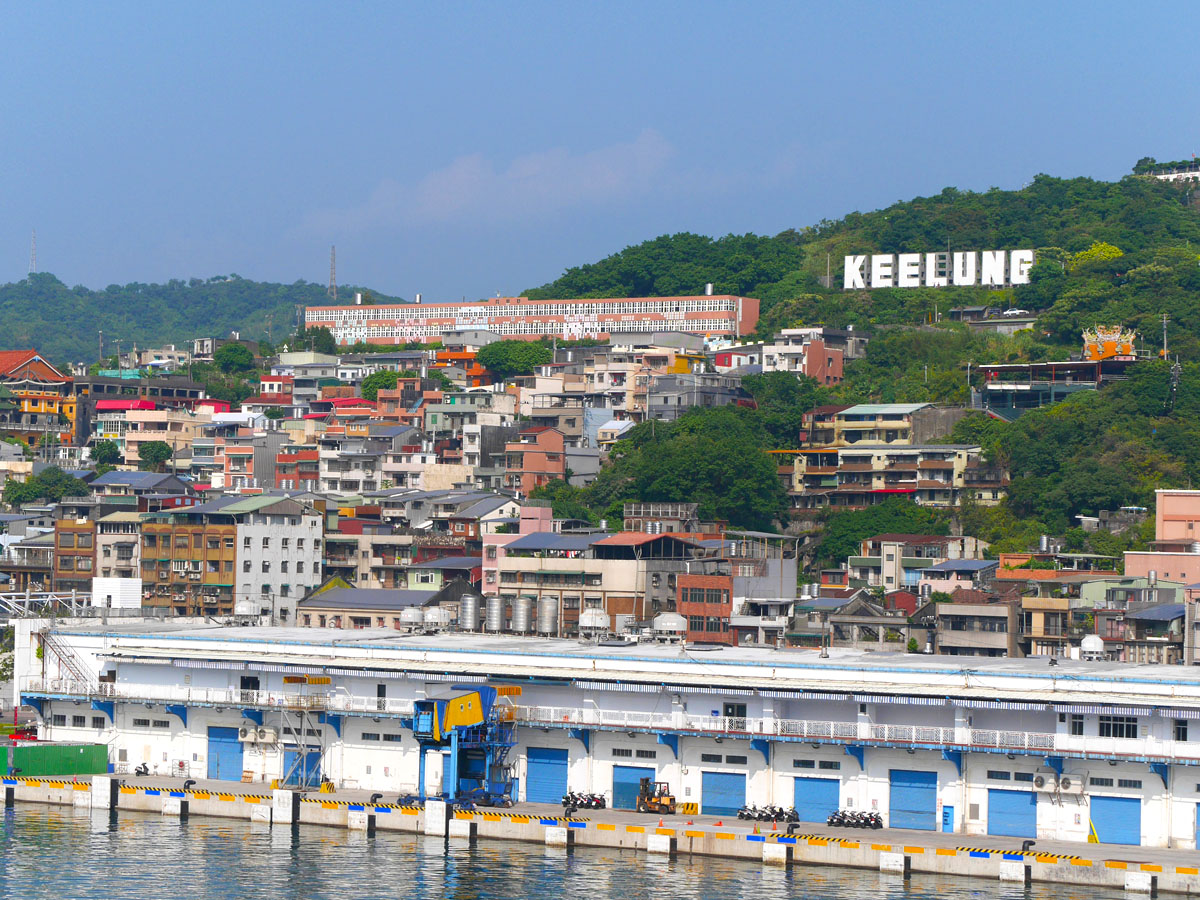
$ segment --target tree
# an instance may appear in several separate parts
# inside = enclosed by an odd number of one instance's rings
[[[481,349],[476,356],[476,361],[490,372],[499,380],[506,380],[516,375],[531,374],[536,367],[551,362],[553,358],[553,353],[550,347],[544,343],[537,341],[506,340],[492,343]]]
[[[315,327],[313,328],[301,328],[297,333],[291,344],[292,350],[308,349],[314,352],[329,355],[336,355],[338,350],[336,342],[329,328],[325,327]]]
[[[138,448],[139,468],[145,471],[159,472],[163,471],[164,464],[174,455],[170,445],[162,441],[148,441],[140,444]]]
[[[942,535],[948,533],[948,525],[934,512],[905,499],[891,497],[880,504],[859,510],[833,512],[828,516],[819,550],[819,558],[822,564],[840,564],[848,557],[859,553],[862,540],[878,534],[894,533]]]
[[[384,369],[372,373],[364,378],[361,385],[361,395],[364,399],[375,401],[380,390],[393,390],[397,387],[399,376],[395,371]]]
[[[115,465],[121,462],[122,458],[122,454],[116,443],[110,440],[103,440],[96,443],[92,450],[91,456],[94,463],[98,466],[104,465],[111,466]]]
[[[268,419],[275,420],[281,420],[285,418],[286,414],[283,408],[279,407],[270,407],[265,410],[264,414]]]
[[[58,468],[53,466],[43,469],[38,475],[27,478],[23,483],[11,478],[5,482],[3,494],[4,502],[12,507],[39,501],[59,501],[65,496],[83,496],[88,494],[89,490],[85,482],[68,475]]]
[[[240,343],[232,342],[223,345],[215,351],[213,359],[217,367],[226,374],[231,374],[249,371],[254,368],[254,355],[249,349]]]

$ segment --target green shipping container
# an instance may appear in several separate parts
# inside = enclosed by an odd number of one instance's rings
[[[29,777],[42,776],[46,777],[103,774],[108,772],[108,747],[103,744],[28,743],[7,746],[6,772]]]

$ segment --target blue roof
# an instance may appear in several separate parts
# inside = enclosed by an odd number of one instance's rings
[[[154,486],[165,479],[171,477],[169,474],[140,471],[126,471],[112,470],[94,479],[93,485],[124,485],[150,487]]]
[[[1146,621],[1167,622],[1184,616],[1185,608],[1183,604],[1175,603],[1167,603],[1151,607],[1135,612],[1127,613],[1125,618]]]
[[[929,572],[934,571],[962,571],[977,572],[998,567],[998,561],[994,560],[947,560],[927,568],[923,571]]]
[[[523,536],[505,546],[506,552],[513,551],[541,551],[545,550],[566,551],[580,551],[588,549],[593,543],[608,536],[607,533],[571,535],[567,535],[551,532],[537,532]]]
[[[482,557],[448,556],[412,564],[407,568],[440,569],[457,569],[468,570],[482,565]]]
[[[797,599],[796,604],[797,608],[812,609],[827,609],[829,610],[838,609],[849,603],[854,598],[850,597],[816,597],[805,600]]]

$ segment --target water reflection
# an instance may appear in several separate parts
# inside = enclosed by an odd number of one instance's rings
[[[64,808],[23,806],[5,813],[0,826],[0,898],[50,897],[115,900],[207,900],[281,898],[288,900],[342,900],[349,898],[404,898],[408,900],[555,900],[560,896],[594,900],[856,900],[867,895],[884,900],[1118,900],[1119,893],[1051,885],[1031,887],[957,878],[915,875],[909,880],[867,871],[801,867],[785,869],[719,858],[678,856],[675,860],[619,850],[559,850],[512,842],[452,842],[448,853],[441,839],[383,833],[368,838],[364,833],[311,826],[269,829],[247,822],[193,817],[187,821],[144,814],[122,813],[114,820],[99,811],[83,813]]]

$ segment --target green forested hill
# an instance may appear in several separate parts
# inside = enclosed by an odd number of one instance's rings
[[[244,337],[263,339],[269,335],[277,342],[296,331],[298,306],[328,303],[325,286],[301,281],[289,285],[258,282],[229,275],[207,279],[173,280],[165,284],[142,284],[112,285],[98,292],[81,286],[69,287],[49,273],[39,273],[19,282],[0,285],[0,349],[36,348],[56,363],[95,360],[98,351],[97,330],[104,330],[106,353],[114,349],[117,339],[125,350],[135,345],[146,348],[203,336],[225,336],[234,329]]]
[[[1131,176],[1113,184],[1084,178],[1062,179],[1041,175],[1021,190],[974,193],[948,188],[939,194],[769,237],[730,235],[719,240],[687,234],[658,237],[592,264],[567,270],[559,280],[527,292],[538,298],[699,293],[709,281],[717,292],[756,296],[763,302],[760,335],[795,324],[876,326],[921,324],[951,306],[979,304],[1027,308],[1043,313],[1038,329],[1049,344],[1075,347],[1081,327],[1098,323],[1124,324],[1155,335],[1159,314],[1167,312],[1181,334],[1175,349],[1187,358],[1200,358],[1200,344],[1192,335],[1200,331],[1200,211],[1188,205],[1188,189],[1149,178]],[[1034,248],[1040,251],[1033,284],[1009,292],[978,288],[886,289],[848,293],[840,290],[844,255],[878,252],[930,252],[947,248],[958,250]],[[822,288],[817,277],[825,274],[828,260],[833,276],[833,289]],[[1120,254],[1089,252],[1094,245],[1112,245]]]

